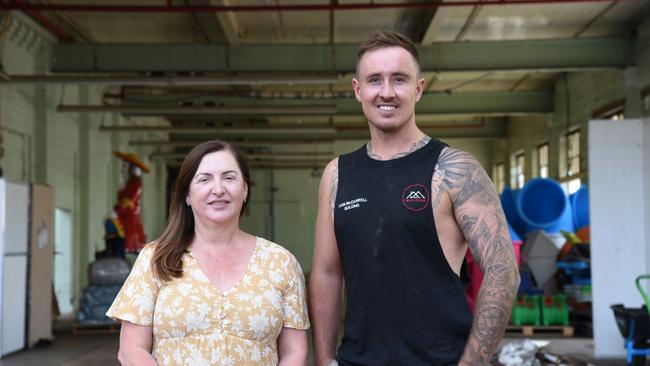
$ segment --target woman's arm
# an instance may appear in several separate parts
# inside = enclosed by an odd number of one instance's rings
[[[122,366],[158,366],[151,353],[153,338],[153,328],[151,325],[147,326],[135,324],[127,321],[122,321],[120,335],[120,342],[118,355],[118,359]]]
[[[278,338],[278,344],[279,362],[278,366],[305,366],[306,364],[308,351],[307,336],[307,331],[284,327],[281,332]]]

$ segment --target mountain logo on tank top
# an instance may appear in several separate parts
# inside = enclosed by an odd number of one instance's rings
[[[428,206],[429,200],[429,193],[427,189],[424,185],[420,184],[412,184],[407,186],[404,190],[402,194],[402,202],[406,208],[412,211],[418,211],[422,210]]]

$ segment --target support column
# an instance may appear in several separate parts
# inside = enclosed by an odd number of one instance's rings
[[[76,298],[79,298],[85,288],[88,284],[87,272],[86,268],[91,259],[89,236],[89,219],[90,179],[89,175],[90,169],[90,151],[89,147],[90,133],[90,117],[88,113],[79,113],[78,126],[79,145],[78,150],[78,166],[77,170],[78,178],[78,190],[76,193],[78,197],[78,207],[77,216],[78,238],[75,242],[78,255],[77,260],[78,273],[76,284]],[[89,88],[85,86],[79,86],[79,99],[80,103],[87,104],[89,101]]]
[[[47,91],[45,86],[37,84],[33,86],[34,90],[34,100],[33,104],[34,110],[34,127],[33,132],[34,140],[34,183],[47,185],[48,164],[47,159],[48,144],[47,131],[48,127],[47,116]],[[41,47],[36,53],[35,61],[36,63],[35,71],[40,74],[44,74],[47,70],[46,59],[47,48]]]
[[[116,199],[117,190],[119,189],[121,176],[120,163],[119,158],[112,156],[110,161],[111,177],[111,184],[109,188],[111,193],[111,198],[109,202],[113,203]],[[120,150],[120,143],[119,132],[115,131],[110,131],[110,137],[111,155],[115,151]],[[111,121],[111,125],[115,126],[119,125],[119,114],[115,113],[110,114]]]
[[[626,119],[641,118],[642,102],[640,95],[641,89],[639,83],[639,75],[637,67],[629,67],[624,70],[625,103],[624,114]]]

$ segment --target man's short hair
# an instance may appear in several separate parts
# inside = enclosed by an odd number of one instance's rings
[[[385,30],[379,30],[370,34],[368,38],[360,44],[357,54],[356,70],[357,78],[359,71],[359,63],[365,53],[371,51],[382,48],[393,47],[401,47],[411,54],[415,62],[418,73],[420,72],[420,63],[418,50],[410,39],[406,36],[397,32]]]

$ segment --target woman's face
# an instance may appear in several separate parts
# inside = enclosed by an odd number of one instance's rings
[[[238,165],[231,152],[224,150],[207,154],[203,157],[191,182],[186,200],[190,204],[196,222],[200,222],[217,224],[238,221],[242,205],[247,196],[248,189]]]

